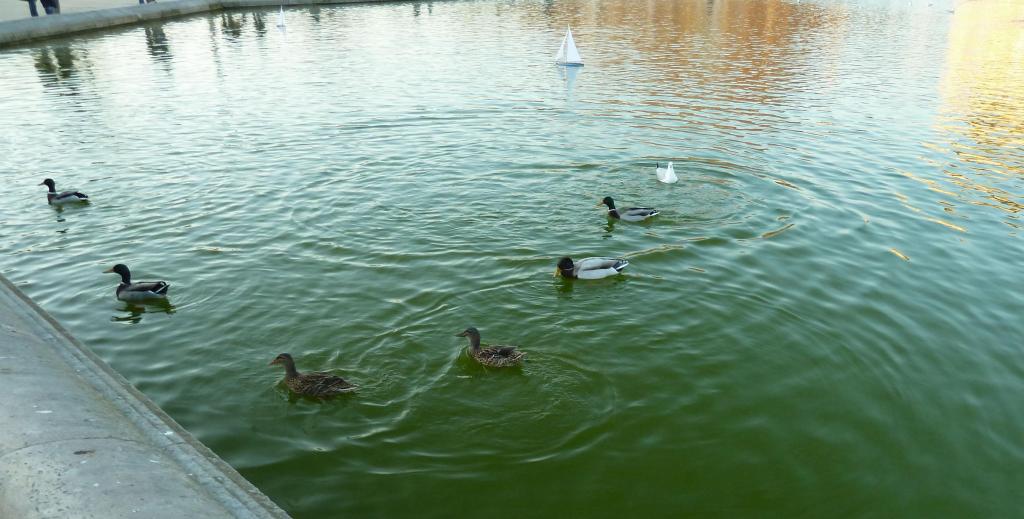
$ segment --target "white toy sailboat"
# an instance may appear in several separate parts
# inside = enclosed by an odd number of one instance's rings
[[[284,13],[283,9],[283,5],[281,6],[280,7],[279,14],[277,23],[277,27],[282,29],[286,27]]]
[[[656,169],[657,177],[660,182],[667,183],[674,183],[678,182],[678,178],[674,172],[673,163],[669,162],[666,168],[660,167],[660,163],[656,165]]]
[[[556,55],[556,64],[568,66],[583,66],[583,61],[574,42],[571,30],[567,25],[567,30]]]

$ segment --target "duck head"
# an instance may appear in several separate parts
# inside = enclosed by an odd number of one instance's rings
[[[458,337],[475,337],[479,338],[480,334],[478,330],[474,327],[470,327],[459,333],[455,335]]]
[[[281,353],[272,360],[268,365],[272,365],[285,364],[285,365],[290,364],[294,365],[293,359],[291,355],[287,353]]]
[[[462,332],[455,335],[458,337],[467,337],[470,342],[471,347],[474,349],[478,349],[480,346],[480,334],[478,330],[474,327],[470,327]]]
[[[292,356],[287,353],[281,353],[272,360],[268,365],[284,365],[285,367],[287,377],[296,377],[298,376]]]
[[[104,271],[104,273],[115,273],[120,275],[124,284],[130,284],[130,278],[131,274],[127,266],[123,264],[116,264],[111,268]]]
[[[602,205],[603,205],[607,206],[609,210],[614,210],[615,208],[614,200],[610,197],[605,196],[602,200],[602,201],[597,204],[598,207]]]
[[[55,192],[55,184],[53,180],[47,177],[44,181],[39,184],[40,185],[46,185],[48,188],[50,192]]]
[[[561,276],[569,278],[573,277],[574,265],[573,260],[569,257],[564,257],[559,260],[556,268],[555,275],[557,276],[561,275]]]

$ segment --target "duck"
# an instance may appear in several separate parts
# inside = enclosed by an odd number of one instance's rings
[[[116,297],[121,300],[126,301],[135,301],[149,299],[161,299],[166,298],[169,287],[169,284],[163,281],[147,282],[132,282],[129,268],[123,264],[117,264],[103,273],[115,273],[121,275],[121,282],[116,289]]]
[[[599,279],[612,276],[620,273],[629,263],[626,259],[620,258],[596,257],[585,258],[575,262],[569,257],[562,257],[558,263],[555,273],[556,276],[561,276],[567,278],[590,279]]]
[[[497,367],[508,367],[520,365],[526,355],[524,351],[518,350],[516,346],[498,345],[490,345],[482,348],[480,342],[481,336],[479,331],[474,327],[470,327],[455,335],[458,337],[467,337],[470,343],[469,352],[470,356],[481,364],[486,366]]]
[[[660,163],[656,163],[656,171],[657,177],[660,182],[667,183],[674,183],[678,182],[678,178],[674,171],[673,164],[670,160],[666,168],[661,168]]]
[[[639,207],[633,207],[622,210],[616,208],[613,198],[606,196],[597,206],[604,205],[608,207],[608,215],[613,218],[629,222],[639,222],[660,214],[658,210],[653,208]]]
[[[300,373],[296,370],[294,361],[290,353],[281,353],[272,360],[269,365],[284,364],[286,375],[284,381],[286,386],[294,393],[312,397],[323,398],[354,391],[357,387],[338,376],[323,372]]]
[[[54,180],[47,178],[38,185],[46,185],[48,188],[47,199],[49,205],[63,205],[69,203],[89,202],[89,197],[81,192],[73,191],[67,191],[59,193],[56,192]]]

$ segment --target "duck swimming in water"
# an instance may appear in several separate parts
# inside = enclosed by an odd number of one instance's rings
[[[586,258],[575,262],[569,257],[563,257],[559,262],[555,272],[556,276],[561,276],[567,278],[590,279],[599,279],[619,274],[629,263],[626,259],[620,258],[608,258],[596,257]]]
[[[600,206],[604,205],[608,207],[608,216],[617,219],[629,222],[639,222],[660,214],[660,211],[653,208],[633,207],[626,209],[620,209],[616,208],[614,201],[611,197],[606,197],[596,205]]]
[[[526,355],[526,353],[518,350],[516,346],[494,345],[489,345],[486,347],[481,347],[480,340],[481,337],[479,332],[475,327],[470,327],[455,336],[461,337],[467,337],[470,343],[469,352],[470,356],[485,366],[498,367],[505,367],[514,366],[520,364]]]
[[[74,191],[68,191],[57,193],[55,188],[55,184],[52,179],[48,178],[39,184],[48,186],[47,200],[49,205],[62,205],[70,203],[89,202],[88,196],[80,192]]]
[[[656,174],[659,181],[665,183],[674,183],[678,182],[678,178],[674,171],[673,163],[670,161],[665,169],[661,167],[660,163],[656,164]]]
[[[127,266],[123,264],[116,264],[115,266],[103,272],[106,273],[118,273],[121,277],[121,281],[116,290],[116,297],[121,300],[126,301],[136,301],[148,299],[162,299],[166,297],[170,285],[163,281],[147,282],[137,282],[133,283],[131,280],[131,274]]]
[[[358,387],[338,376],[323,372],[299,373],[296,369],[292,356],[287,353],[280,353],[269,365],[283,364],[287,373],[284,380],[286,386],[295,393],[307,396],[323,398],[353,391]]]

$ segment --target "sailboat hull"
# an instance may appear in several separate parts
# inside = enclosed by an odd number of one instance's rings
[[[557,65],[571,67],[582,67],[585,65],[582,63],[576,63],[562,62],[558,62]]]

